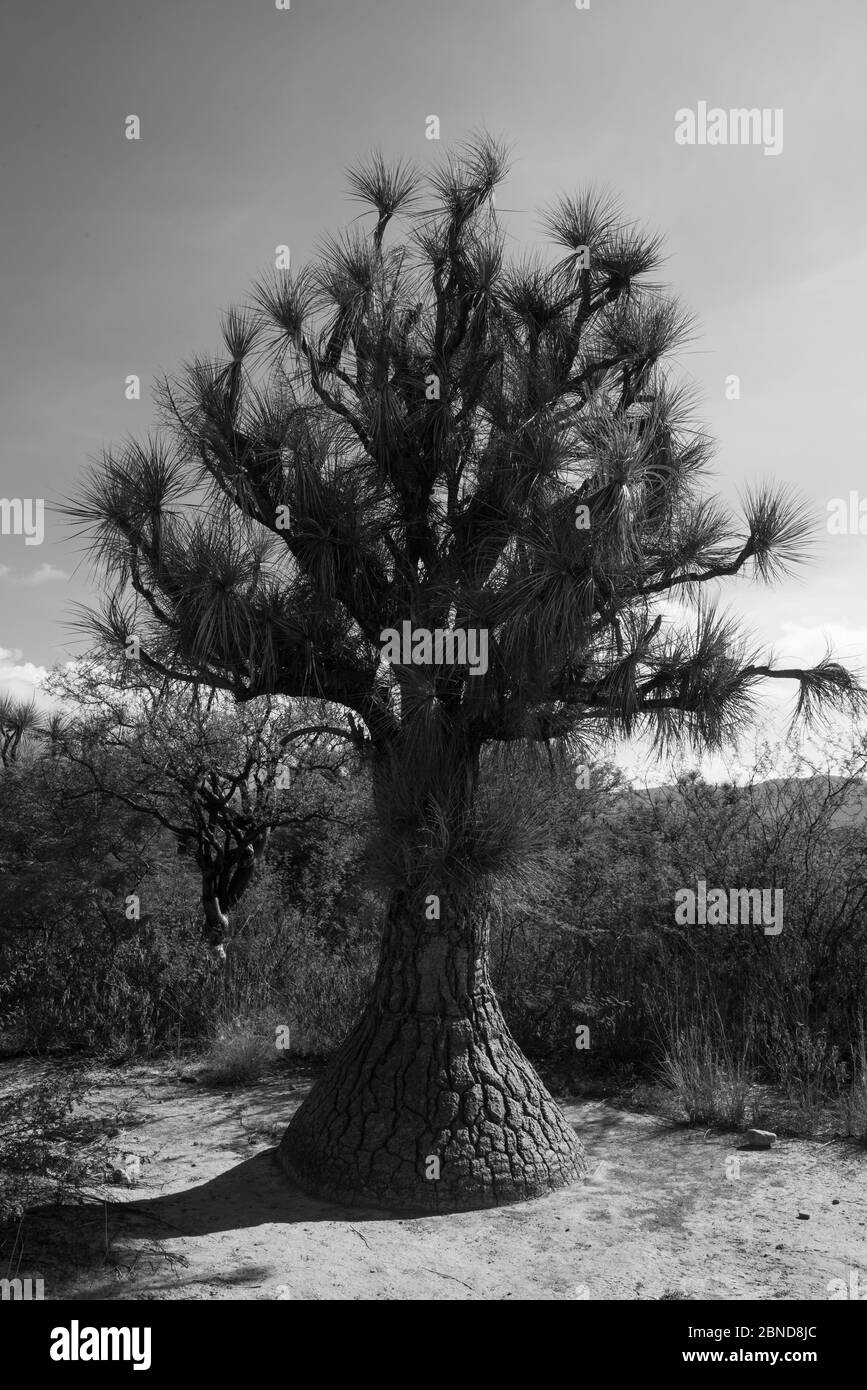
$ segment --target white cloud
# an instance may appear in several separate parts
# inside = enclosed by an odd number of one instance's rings
[[[68,573],[54,566],[47,562],[43,562],[38,569],[25,576],[12,580],[19,585],[35,585],[55,581],[65,581],[70,577]]]
[[[867,671],[867,627],[854,627],[834,622],[818,625],[803,625],[790,621],[782,623],[781,638],[774,644],[779,665],[814,663],[820,661],[830,645],[835,658],[845,665]]]
[[[22,650],[0,647],[0,692],[9,693],[18,698],[26,700],[35,699],[40,706],[46,707],[50,704],[40,687],[48,674],[48,668],[29,661],[22,661]]]

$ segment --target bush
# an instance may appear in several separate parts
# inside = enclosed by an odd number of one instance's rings
[[[217,1086],[248,1085],[258,1081],[274,1062],[275,1054],[273,1041],[254,1029],[250,1021],[236,1020],[229,1028],[222,1031],[207,1053],[204,1078],[209,1084]]]
[[[843,1110],[845,1130],[846,1134],[862,1141],[867,1141],[867,1045],[862,1031],[857,1048],[853,1048],[853,1062],[851,1086],[843,1101]]]
[[[21,1219],[28,1207],[38,1201],[67,1199],[96,1177],[101,1167],[101,1157],[83,1145],[83,1141],[94,1139],[89,1124],[73,1119],[73,1112],[87,1091],[87,1074],[76,1069],[58,1073],[34,1085],[16,1089],[13,1094],[0,1099],[0,1226]]]
[[[724,1039],[693,1022],[670,1035],[662,1054],[660,1068],[662,1081],[673,1091],[690,1121],[736,1129],[744,1126],[751,1083],[743,1059],[734,1057]]]
[[[783,1090],[809,1131],[833,1108],[847,1134],[867,1133],[863,1048],[845,1065],[867,1009],[867,838],[863,833],[865,802],[857,757],[839,778],[813,776],[797,761],[779,778],[780,756],[761,759],[748,786],[711,786],[690,772],[665,789],[624,790],[601,768],[595,791],[577,791],[567,771],[525,779],[517,789],[521,801],[544,826],[543,859],[535,876],[503,882],[492,928],[492,974],[509,1026],[522,1048],[578,1091],[624,1077],[653,1079],[663,1039],[663,1075],[695,1120],[740,1125],[744,1114],[746,1078]],[[274,832],[268,856],[236,910],[225,966],[216,966],[203,947],[196,875],[174,855],[170,836],[152,842],[141,882],[142,922],[124,924],[123,897],[130,881],[105,865],[116,831],[140,861],[139,827],[102,824],[109,812],[93,806],[94,825],[66,842],[48,775],[8,781],[8,809],[0,833],[0,1031],[11,1046],[36,1051],[77,1049],[118,1059],[215,1044],[214,1064],[221,1075],[252,1074],[259,1065],[252,1037],[261,1034],[272,1057],[276,1026],[288,1027],[294,1055],[326,1056],[358,1020],[374,977],[384,902],[368,883],[362,832],[369,814],[368,787],[347,777],[329,810],[297,830]],[[702,877],[711,886],[784,888],[785,926],[780,938],[767,938],[759,928],[676,925],[673,895]],[[23,856],[30,842],[60,856],[54,876],[38,865],[36,907],[26,907],[31,870]],[[577,1026],[589,1027],[590,1050],[575,1048]],[[63,854],[73,850],[77,869],[67,882]]]

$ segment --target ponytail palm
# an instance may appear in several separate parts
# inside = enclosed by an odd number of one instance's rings
[[[95,467],[73,508],[107,574],[107,600],[93,620],[103,641],[118,650],[135,634],[143,666],[167,679],[229,691],[238,701],[277,695],[328,700],[346,709],[372,772],[380,829],[377,862],[390,890],[379,973],[369,1007],[289,1127],[280,1152],[287,1170],[307,1188],[338,1198],[406,1208],[455,1209],[523,1199],[581,1175],[582,1147],[509,1035],[487,976],[488,917],[495,886],[519,840],[483,793],[485,749],[559,743],[584,754],[606,738],[646,734],[660,750],[685,741],[702,750],[723,746],[750,716],[762,682],[794,680],[805,718],[860,700],[854,679],[831,658],[812,669],[777,670],[716,604],[716,582],[739,574],[767,583],[803,561],[811,522],[797,498],[760,486],[735,516],[707,492],[710,448],[667,364],[691,331],[687,315],[650,279],[660,266],[660,241],[625,222],[615,204],[589,191],[556,203],[544,216],[545,250],[511,257],[493,197],[508,168],[505,150],[481,135],[426,175],[375,157],[349,176],[369,219],[324,242],[312,265],[263,277],[245,305],[224,315],[220,356],[196,359],[159,388],[163,427],[157,438],[110,453]],[[409,622],[413,629],[482,629],[488,636],[488,666],[384,664],[382,634]]]

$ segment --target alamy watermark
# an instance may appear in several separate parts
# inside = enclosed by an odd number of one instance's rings
[[[44,1301],[44,1277],[28,1277],[23,1278],[17,1277],[12,1279],[4,1278],[0,1279],[0,1301]]]
[[[151,1329],[147,1327],[101,1327],[89,1326],[81,1327],[77,1319],[72,1319],[69,1327],[57,1326],[51,1332],[52,1343],[49,1350],[50,1358],[55,1361],[121,1361],[132,1362],[133,1371],[148,1370],[151,1364]]]
[[[413,628],[411,621],[403,621],[401,633],[393,628],[381,630],[382,658],[394,664],[407,665],[469,665],[469,675],[484,675],[488,669],[488,629],[441,629]]]
[[[0,498],[0,535],[24,535],[26,545],[42,545],[44,538],[44,499],[21,498]]]
[[[678,889],[675,894],[675,924],[680,925],[763,925],[765,936],[778,936],[783,928],[783,889],[726,889],[718,888],[707,889],[706,880],[697,880],[697,892],[690,889]]]
[[[831,1300],[844,1300],[867,1301],[867,1286],[860,1283],[859,1270],[850,1267],[848,1274],[848,1281],[841,1278],[831,1279],[825,1287]]]
[[[867,535],[867,498],[861,499],[857,491],[853,490],[849,492],[848,499],[832,498],[827,504],[827,530],[830,535]]]
[[[696,112],[689,108],[680,108],[675,113],[675,141],[681,145],[763,145],[765,155],[779,155],[783,148],[783,108],[736,108],[728,111],[714,107],[709,108],[706,101],[698,101]]]

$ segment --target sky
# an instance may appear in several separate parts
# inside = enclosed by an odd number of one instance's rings
[[[717,441],[717,489],[731,502],[749,485],[770,477],[801,490],[816,512],[821,536],[804,574],[769,589],[739,580],[719,594],[783,662],[811,663],[831,640],[839,657],[867,671],[867,617],[863,601],[867,534],[829,535],[825,521],[830,500],[867,495],[864,306],[867,289],[867,190],[863,168],[863,62],[867,44],[867,7],[859,0],[820,5],[800,0],[592,0],[585,10],[566,0],[301,0],[279,11],[272,0],[149,0],[146,5],[5,0],[0,37],[0,170],[4,197],[0,241],[0,498],[46,499],[44,540],[29,546],[23,534],[0,534],[0,687],[29,695],[46,669],[83,651],[73,610],[97,595],[80,546],[50,505],[75,491],[88,464],[102,450],[154,427],[150,388],[157,375],[217,346],[220,310],[241,299],[283,243],[302,264],[322,234],[346,225],[359,211],[347,195],[344,169],[377,147],[425,166],[481,125],[512,144],[513,166],[499,197],[517,251],[540,240],[539,214],[557,196],[591,183],[616,192],[628,217],[666,235],[665,280],[698,319],[697,336],[673,361],[698,394],[700,419]],[[763,144],[678,144],[678,113],[701,104],[782,113],[780,152],[767,154]],[[766,706],[773,730],[792,697],[775,682]],[[133,373],[141,379],[141,400],[126,400],[125,381]],[[439,116],[440,141],[425,138],[428,116]],[[140,118],[140,139],[124,136],[129,115]]]

